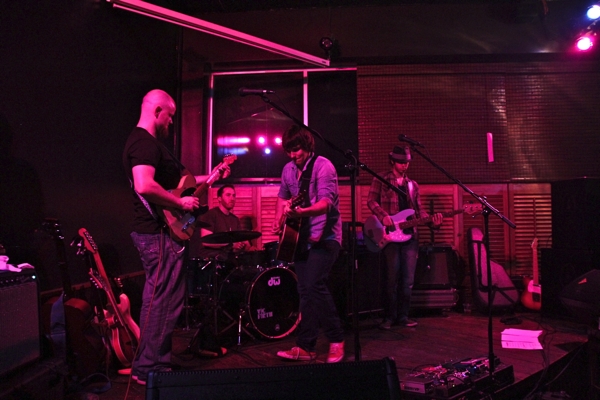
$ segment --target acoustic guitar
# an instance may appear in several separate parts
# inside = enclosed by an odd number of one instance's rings
[[[169,228],[173,236],[178,239],[184,241],[190,239],[193,235],[198,217],[208,211],[208,205],[203,205],[191,213],[179,209],[162,207],[158,206],[158,212]],[[200,198],[207,193],[211,185],[222,175],[224,166],[232,164],[237,159],[237,155],[227,155],[219,165],[211,172],[206,181],[196,187],[196,181],[193,175],[189,174],[182,177],[176,189],[169,190],[171,193],[178,197],[192,196]]]
[[[286,262],[294,262],[294,255],[297,247],[299,236],[299,232],[301,225],[301,218],[287,218],[282,215],[280,222],[280,226],[283,226],[275,259]],[[290,201],[290,208],[294,208],[299,206],[303,203],[307,193],[303,191],[296,196],[292,197]]]
[[[89,272],[90,277],[95,284],[106,293],[108,304],[104,310],[104,316],[109,328],[111,346],[120,362],[126,367],[131,367],[140,336],[140,330],[138,326],[132,318],[130,312],[130,302],[127,296],[123,292],[117,300],[114,294],[109,279],[103,266],[97,246],[89,233],[85,228],[81,228],[78,233],[83,239],[86,250],[90,252],[93,256],[96,267],[95,271],[92,267]]]
[[[369,216],[365,221],[363,229],[366,244],[368,249],[373,252],[377,252],[381,250],[391,242],[401,243],[407,241],[413,237],[413,231],[407,232],[405,230],[416,226],[420,224],[425,224],[432,221],[433,215],[424,218],[408,219],[415,214],[415,210],[411,209],[405,209],[391,217],[394,224],[394,230],[384,226],[375,215]],[[455,210],[442,213],[444,218],[453,216],[462,213],[466,213],[471,215],[482,211],[482,206],[479,204],[465,204],[462,209]]]

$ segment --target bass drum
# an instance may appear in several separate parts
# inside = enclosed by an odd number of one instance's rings
[[[237,315],[240,309],[245,309],[247,318],[254,330],[264,337],[270,339],[277,339],[285,337],[292,333],[300,322],[299,305],[299,296],[297,290],[297,278],[295,273],[284,267],[267,268],[239,267],[230,273],[222,283],[219,296],[220,304],[232,315]]]

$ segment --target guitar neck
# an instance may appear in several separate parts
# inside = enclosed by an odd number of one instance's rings
[[[429,217],[408,220],[398,224],[398,229],[404,229],[431,222],[433,220],[433,216],[427,216]],[[452,211],[444,212],[442,214],[444,218],[453,216],[460,213],[465,211],[461,209]]]
[[[207,177],[206,181],[199,185],[194,192],[192,196],[199,198],[208,192],[208,190],[213,183],[218,179],[222,172],[220,168],[224,165],[222,161],[217,168]]]
[[[538,255],[537,242],[537,238],[535,238],[532,247],[532,267],[533,283],[537,285],[539,284],[538,267]]]

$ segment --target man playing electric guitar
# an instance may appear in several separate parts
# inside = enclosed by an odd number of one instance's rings
[[[169,136],[169,128],[176,110],[175,102],[170,95],[161,90],[156,89],[147,93],[143,99],[139,121],[127,140],[123,155],[123,164],[131,182],[134,208],[134,219],[131,237],[140,255],[146,278],[143,294],[140,321],[140,343],[132,369],[132,377],[140,384],[145,384],[148,373],[152,370],[168,369],[171,365],[171,342],[172,332],[183,309],[185,291],[183,266],[185,257],[184,244],[181,239],[173,235],[158,216],[157,207],[193,212],[200,206],[200,199],[196,196],[178,196],[168,190],[177,188],[182,176],[189,174],[182,164],[177,160],[160,140],[165,139]],[[224,163],[219,168],[218,178],[226,178],[230,172],[228,165]],[[207,180],[208,176],[195,176],[195,184],[201,184]]]
[[[410,232],[403,232],[412,236],[410,239],[402,242],[390,241],[382,250],[386,264],[387,279],[386,296],[387,303],[385,308],[386,316],[378,328],[389,330],[393,324],[409,327],[417,326],[417,322],[408,318],[409,308],[419,249],[416,227],[412,227]],[[411,209],[415,211],[414,218],[427,218],[427,213],[422,209],[418,184],[405,175],[411,159],[410,148],[395,146],[393,151],[389,153],[389,158],[392,169],[381,176],[400,191],[400,195],[376,178],[373,179],[368,196],[367,203],[368,207],[384,226],[390,230],[394,230],[394,222],[391,216],[397,214],[400,210]],[[441,212],[432,216],[430,224],[433,228],[437,228],[442,224],[443,218]]]

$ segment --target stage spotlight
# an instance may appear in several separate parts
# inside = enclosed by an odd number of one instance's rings
[[[596,4],[588,8],[586,15],[591,20],[595,20],[599,18],[600,18],[600,5]]]
[[[580,51],[587,51],[591,49],[593,47],[595,39],[595,34],[588,33],[578,38],[576,42],[576,48]]]
[[[280,145],[282,144],[282,140],[281,137],[277,137],[274,139],[275,143],[275,144]]]
[[[265,145],[267,140],[266,139],[264,136],[259,136],[257,139],[258,144],[262,146]]]
[[[320,40],[319,44],[322,49],[327,53],[329,53],[332,48],[334,43],[332,39],[328,37],[322,37]]]
[[[267,148],[264,149],[264,153],[267,155],[270,155],[271,153],[271,149],[267,147]]]

